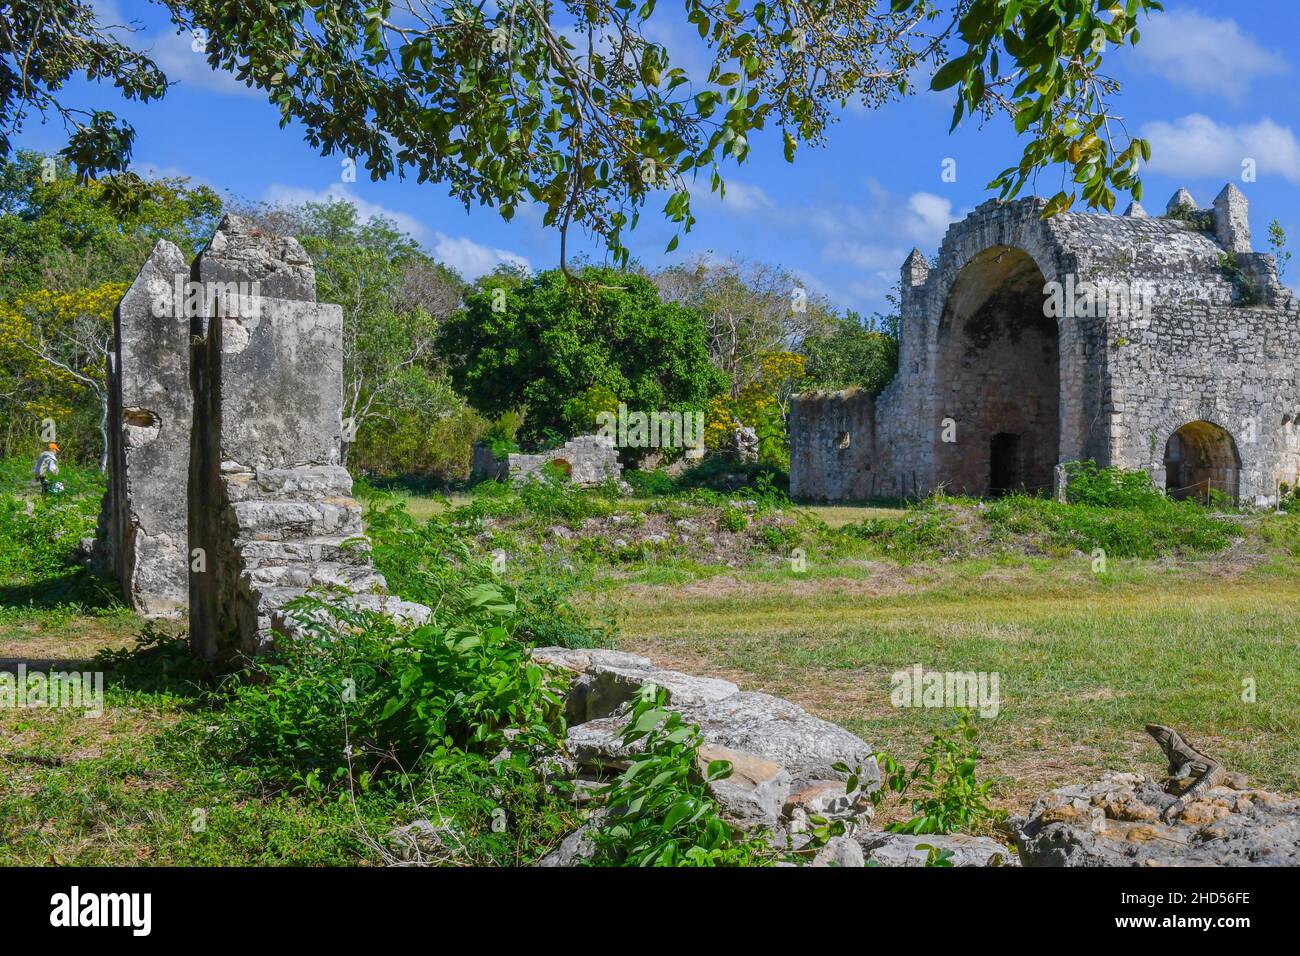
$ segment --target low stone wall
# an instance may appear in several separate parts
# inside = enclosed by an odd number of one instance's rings
[[[573,483],[582,486],[598,485],[609,479],[621,480],[622,468],[613,437],[598,435],[585,435],[576,437],[558,448],[538,454],[511,454],[508,459],[508,475],[512,480],[531,476],[540,472],[545,465],[550,464],[569,476]]]

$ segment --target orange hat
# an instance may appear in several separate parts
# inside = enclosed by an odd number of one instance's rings
[[[59,449],[57,443],[52,442],[48,444],[48,449],[52,451],[58,451]]]

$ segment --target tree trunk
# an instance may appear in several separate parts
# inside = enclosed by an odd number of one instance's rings
[[[108,457],[109,453],[108,424],[109,410],[108,406],[109,402],[108,393],[105,391],[100,393],[100,400],[101,410],[99,424],[101,443],[100,469],[102,474],[107,474]]]

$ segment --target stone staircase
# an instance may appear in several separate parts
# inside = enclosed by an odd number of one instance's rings
[[[256,609],[258,645],[267,645],[275,632],[292,633],[297,625],[280,609],[312,588],[341,587],[351,592],[344,603],[382,612],[401,619],[421,623],[428,618],[428,608],[388,596],[385,578],[373,568],[371,547],[364,535],[361,506],[351,495],[353,481],[340,464],[286,469],[259,468],[255,470],[225,467],[222,476],[235,529],[234,548],[238,558],[239,591]]]

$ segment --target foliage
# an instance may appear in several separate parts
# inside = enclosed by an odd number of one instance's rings
[[[749,262],[717,262],[702,256],[687,264],[665,268],[651,277],[665,299],[695,309],[704,319],[711,360],[727,376],[729,397],[735,398],[746,385],[772,373],[763,367],[768,356],[799,352],[807,339],[826,333],[838,320],[828,299],[807,289],[797,276],[778,266]]]
[[[734,397],[718,396],[710,402],[705,424],[705,446],[713,450],[724,450],[730,447],[736,423],[754,428],[758,439],[759,464],[788,468],[789,452],[786,422],[790,398],[804,378],[804,357],[791,352],[776,352],[762,356],[756,378],[740,388]]]
[[[0,160],[9,157],[12,137],[21,131],[30,112],[58,116],[69,136],[62,152],[82,176],[107,171],[125,174],[130,162],[134,138],[134,129],[108,111],[75,109],[58,96],[70,78],[81,74],[91,81],[110,81],[125,99],[146,102],[164,95],[168,80],[147,53],[131,48],[119,38],[118,31],[98,22],[95,4],[81,0],[25,0],[7,5],[0,35]]]
[[[147,194],[135,208],[124,209],[107,201],[114,184],[101,180],[78,181],[67,160],[22,150],[0,163],[0,300],[44,288],[54,292],[70,292],[111,282],[130,283],[157,240],[171,241],[187,256],[195,254],[208,239],[221,213],[222,200],[210,187],[193,184],[185,177],[164,177],[142,184]]]
[[[830,391],[859,386],[875,396],[892,380],[897,371],[899,344],[897,330],[897,317],[883,318],[878,315],[872,324],[864,324],[856,312],[839,320],[830,332],[807,338],[802,348],[807,358],[808,386]]]
[[[207,717],[215,726],[206,745],[235,762],[255,767],[262,779],[314,790],[345,784],[365,791],[380,776],[410,773],[458,752],[494,753],[506,743],[506,731],[519,731],[525,742],[554,743],[554,729],[562,725],[562,696],[553,678],[531,660],[526,647],[510,637],[503,622],[515,611],[505,590],[490,583],[465,584],[452,607],[435,608],[435,618],[421,627],[405,628],[385,615],[309,596],[296,599],[292,607],[306,634],[278,641],[275,656],[254,662],[252,680],[227,683],[218,693],[219,708]]]
[[[709,363],[700,316],[677,305],[661,303],[654,287],[644,277],[593,267],[582,274],[595,288],[571,285],[559,271],[545,272],[522,284],[505,279],[487,279],[466,296],[465,307],[443,326],[441,350],[447,357],[454,384],[475,408],[492,416],[527,407],[520,437],[535,442],[549,431],[591,430],[593,425],[570,421],[571,400],[592,388],[615,396],[634,410],[667,412],[700,409],[721,386],[720,375]]]
[[[1069,163],[1088,203],[1110,210],[1114,200],[1106,185],[1137,189],[1135,161],[1149,152],[1139,139],[1122,149],[1112,143],[1104,99],[1117,85],[1099,73],[1106,42],[1137,42],[1136,17],[1160,6],[1153,0],[1129,0],[1123,7],[1093,0],[990,0],[948,5],[934,0],[836,0],[813,14],[788,3],[685,1],[685,15],[711,60],[705,71],[683,69],[688,53],[656,42],[665,13],[625,0],[478,7],[447,0],[401,0],[372,9],[367,0],[297,0],[266,6],[229,0],[165,0],[178,26],[207,30],[206,61],[261,89],[280,111],[283,123],[298,122],[322,154],[356,157],[376,180],[410,170],[422,181],[442,182],[462,202],[497,206],[506,220],[528,201],[543,207],[543,223],[561,230],[561,257],[570,227],[601,237],[622,267],[630,258],[620,236],[636,224],[642,206],[664,192],[663,215],[686,230],[693,224],[690,181],[703,174],[714,193],[725,194],[721,164],[748,158],[751,136],[768,127],[779,131],[784,158],[791,162],[800,143],[821,143],[837,109],[851,98],[873,107],[914,93],[917,78],[933,74],[933,89],[958,88],[957,123],[965,112],[1009,113],[1018,132],[1034,131],[1020,163],[994,181],[1008,195],[1048,163]],[[950,60],[950,44],[965,50]]]
[[[1166,497],[1154,486],[1148,473],[1141,470],[1128,470],[1112,467],[1100,467],[1092,460],[1068,462],[1065,466],[1068,478],[1066,497],[1072,503],[1115,508],[1142,508],[1164,506]]]
[[[924,747],[917,762],[910,770],[886,754],[874,753],[882,772],[882,787],[869,793],[871,801],[878,807],[889,797],[898,802],[910,796],[911,818],[887,825],[887,831],[911,834],[943,834],[972,831],[996,821],[1001,816],[988,805],[987,798],[990,782],[977,780],[976,769],[981,755],[975,743],[978,732],[970,712],[964,712],[952,727],[934,735],[931,743]],[[856,791],[859,772],[850,776],[847,791]],[[851,774],[850,768],[841,764],[836,768]],[[943,865],[936,861],[926,865]]]
[[[1024,495],[1009,495],[989,505],[985,518],[994,533],[1039,538],[1056,548],[1090,553],[1098,548],[1111,558],[1153,558],[1175,554],[1197,554],[1218,551],[1228,546],[1236,533],[1235,525],[1210,515],[1192,501],[1176,502],[1165,498],[1163,504],[1132,508],[1063,503]]]
[[[474,504],[418,523],[400,501],[382,494],[371,499],[366,514],[367,534],[371,540],[376,568],[383,573],[393,594],[453,613],[469,615],[476,611],[466,598],[474,588],[502,588],[514,610],[501,624],[517,642],[537,645],[590,646],[607,641],[605,629],[578,612],[568,603],[568,588],[561,579],[540,570],[523,575],[512,589],[503,584],[489,562],[475,556],[469,544],[482,516],[518,507],[520,501],[507,486],[488,481],[479,487],[479,496]]]
[[[700,730],[666,707],[667,695],[662,689],[649,685],[640,688],[621,738],[625,746],[635,746],[628,768],[600,792],[605,800],[605,817],[593,834],[596,851],[592,861],[595,865],[712,867],[763,865],[771,860],[772,850],[758,834],[741,839],[721,816],[708,791],[707,782],[727,778],[733,770],[728,760],[714,760],[701,770],[699,764]]]
[[[78,434],[74,429],[60,429],[59,422],[68,423],[83,391],[93,395],[99,410],[99,440],[93,452],[103,467],[106,462],[108,417],[107,361],[112,342],[114,308],[126,290],[125,284],[107,283],[96,288],[75,293],[59,293],[42,290],[17,296],[11,303],[0,302],[0,368],[24,383],[19,396],[3,396],[30,424],[28,434],[34,438],[47,418],[55,423],[56,433],[67,446],[67,457],[91,458],[84,451],[76,456]]]
[[[1277,266],[1277,272],[1279,279],[1284,278],[1293,253],[1288,249],[1288,238],[1284,229],[1278,219],[1273,219],[1268,226],[1268,242],[1273,251]]]

